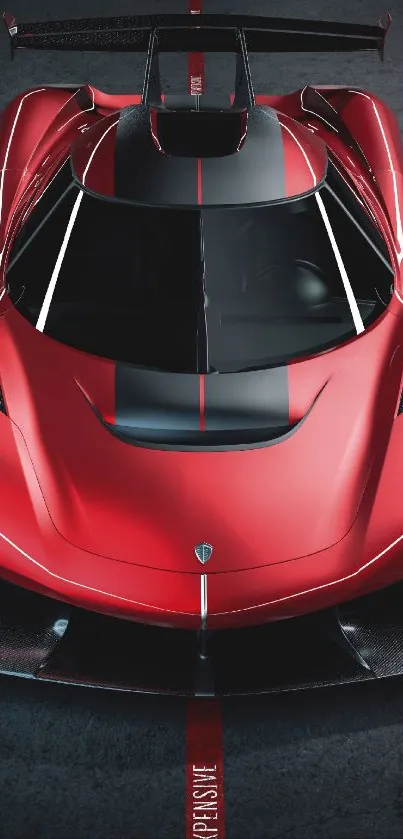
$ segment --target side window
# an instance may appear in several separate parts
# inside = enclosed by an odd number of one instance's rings
[[[58,170],[49,183],[32,209],[15,239],[13,244],[9,261],[9,268],[32,236],[36,233],[49,214],[55,207],[66,191],[73,184],[73,180],[71,170],[70,159],[68,159]]]
[[[63,242],[64,236],[79,188],[71,186],[58,197],[55,205],[47,201],[48,213],[44,212],[45,204],[39,209],[38,201],[38,212],[30,217],[32,234],[26,237],[16,256],[12,252],[7,271],[8,290],[11,299],[23,316],[35,325]],[[25,226],[21,233],[25,232]]]
[[[330,163],[326,187],[321,193],[332,228],[355,296],[357,300],[368,300],[387,305],[393,292],[393,272],[387,247],[378,229],[350,187],[339,174],[334,166]]]
[[[351,214],[354,219],[371,240],[373,244],[385,258],[390,266],[390,260],[387,246],[382,236],[375,223],[368,214],[369,210],[366,210],[361,202],[361,198],[356,194],[354,186],[348,183],[348,176],[342,176],[333,162],[329,159],[328,171],[326,181],[327,186],[328,186]]]

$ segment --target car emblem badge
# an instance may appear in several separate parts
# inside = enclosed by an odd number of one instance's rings
[[[196,546],[194,550],[197,558],[202,564],[206,564],[210,559],[213,552],[213,548],[210,544],[206,543],[201,543]]]

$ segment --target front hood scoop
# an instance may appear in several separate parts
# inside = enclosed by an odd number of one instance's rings
[[[105,427],[118,438],[148,448],[173,449],[177,451],[196,450],[224,450],[252,448],[284,439],[299,427],[305,416],[295,422],[289,422],[288,372],[286,367],[243,373],[201,375],[166,373],[138,369],[128,365],[117,365],[115,393],[116,405],[114,422],[109,422],[85,396]]]

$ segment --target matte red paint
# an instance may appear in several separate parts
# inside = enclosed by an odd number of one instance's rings
[[[320,173],[321,148],[317,136],[324,136],[357,187],[365,195],[386,238],[396,270],[395,295],[386,314],[360,337],[324,355],[289,364],[290,419],[299,420],[319,397],[300,431],[283,443],[258,450],[222,452],[182,452],[149,450],[124,444],[106,430],[89,407],[89,400],[108,421],[114,418],[114,363],[73,350],[36,331],[14,308],[6,293],[0,301],[0,376],[10,417],[0,414],[1,497],[0,514],[0,575],[80,606],[128,618],[169,626],[200,627],[200,570],[194,558],[194,545],[206,538],[214,547],[213,559],[203,571],[208,574],[209,624],[210,628],[253,624],[319,609],[402,578],[403,522],[399,487],[403,486],[403,416],[394,418],[401,388],[403,363],[403,321],[399,215],[403,192],[403,153],[394,116],[375,96],[338,88],[319,89],[341,113],[363,148],[383,194],[350,151],[317,122],[315,135],[296,121],[302,117],[299,92],[282,97],[257,97],[280,112],[280,121],[290,141],[286,150],[287,167],[298,170],[298,184],[308,183],[309,167],[295,138],[304,148],[314,172]],[[83,173],[96,144],[122,108],[140,98],[107,95],[93,89],[96,109],[80,115],[73,91],[51,88],[20,95],[2,114],[0,126],[0,164],[3,169],[0,239],[7,247],[32,199],[32,178],[39,173],[43,189],[74,138],[80,137],[74,160]],[[94,154],[90,177],[105,190],[110,189],[113,127]],[[87,122],[91,128],[82,134],[80,126]]]

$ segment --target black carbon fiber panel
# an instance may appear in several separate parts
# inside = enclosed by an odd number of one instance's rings
[[[264,30],[278,33],[320,35],[351,38],[355,36],[364,40],[363,47],[372,47],[372,41],[376,42],[384,37],[384,30],[378,26],[287,18],[271,18],[263,16],[248,15],[203,14],[203,19],[196,23],[190,14],[164,14],[85,18],[32,22],[18,22],[18,36],[90,32],[94,34],[103,31],[161,28],[176,28],[199,27],[202,21],[204,27],[229,28],[241,28],[260,31]]]
[[[250,629],[228,631],[217,634],[212,655],[217,694],[224,695],[267,693],[367,680],[372,676],[333,636],[331,631],[332,614],[323,613],[313,617],[293,619]]]
[[[121,31],[102,31],[94,34],[90,32],[82,32],[76,33],[65,32],[53,34],[45,33],[39,36],[27,34],[22,36],[18,35],[18,39],[11,45],[16,48],[30,48],[43,50],[78,51],[111,51],[128,52],[137,51],[146,52],[150,33],[146,29],[135,33],[123,30]]]
[[[377,677],[382,677],[403,674],[403,586],[399,585],[390,589],[386,589],[364,598],[345,604],[337,610],[338,621],[346,639]]]
[[[0,581],[0,672],[48,680],[128,691],[183,695],[229,695],[277,692],[361,681],[403,673],[403,585],[399,585],[344,605],[338,609],[255,628],[210,632],[201,638],[190,632],[142,625],[68,607],[61,603]]]
[[[197,638],[192,633],[179,630],[169,630],[106,617],[77,610],[62,643],[41,672],[41,678],[58,681],[64,681],[121,690],[184,695],[193,695],[193,665]]]
[[[223,51],[236,49],[236,28],[245,29],[247,47],[252,51],[328,51],[383,50],[387,27],[304,20],[240,15],[235,16],[203,14],[203,27],[197,27],[191,14],[141,15],[130,17],[72,19],[61,21],[26,22],[18,23],[9,13],[5,20],[13,48],[54,49],[118,49],[146,50],[150,29],[158,28],[159,49],[194,51]]]
[[[27,676],[37,674],[57,645],[67,628],[69,619],[70,609],[66,605],[5,583],[0,581],[0,671],[14,673]]]

